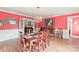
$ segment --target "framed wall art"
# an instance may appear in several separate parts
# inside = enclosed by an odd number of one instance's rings
[[[54,26],[54,19],[48,18],[50,19],[47,19],[43,22],[45,22],[45,25],[46,27],[50,27]]]
[[[17,23],[15,18],[13,17],[6,17],[8,25],[9,24],[16,24]]]
[[[4,25],[4,23],[1,19],[0,21],[0,27],[3,27]]]

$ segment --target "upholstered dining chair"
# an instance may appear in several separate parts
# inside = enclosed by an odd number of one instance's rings
[[[47,44],[50,45],[50,33],[48,29],[46,33],[48,34],[46,34],[47,38]]]
[[[49,31],[47,31],[47,30],[43,32],[43,39],[45,43],[45,48],[46,47],[48,47],[46,45],[49,45],[50,41],[50,37],[49,39],[50,34]]]
[[[36,37],[37,41],[33,43],[35,44],[35,49],[38,51],[44,50],[45,49],[44,46],[43,36],[41,32],[40,35],[39,33],[37,39]],[[42,49],[41,50],[41,48],[42,48]]]
[[[20,50],[21,52],[25,52],[27,47],[29,47],[29,44],[23,36],[23,34],[20,38],[19,44]]]

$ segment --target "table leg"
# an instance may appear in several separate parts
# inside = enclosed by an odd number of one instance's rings
[[[39,50],[40,44],[38,42],[38,52]]]
[[[29,42],[29,49],[31,53],[31,42]]]

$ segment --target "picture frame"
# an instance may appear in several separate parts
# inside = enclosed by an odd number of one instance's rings
[[[8,16],[7,18],[6,16],[7,24],[17,24],[16,19],[13,17]]]
[[[4,25],[4,23],[1,19],[0,21],[0,27],[3,27]]]
[[[54,26],[54,18],[47,18],[49,19],[45,19],[44,23],[45,21],[45,27],[50,27]]]
[[[32,22],[30,21],[28,21],[28,26],[32,26]]]

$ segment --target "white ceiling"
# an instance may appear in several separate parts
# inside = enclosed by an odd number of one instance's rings
[[[69,14],[75,13],[79,13],[79,7],[40,7],[39,10],[39,16],[45,17],[52,16],[64,15]],[[14,12],[18,14],[21,14],[35,17],[38,15],[38,11],[37,7],[0,7],[0,9],[5,10],[12,12]]]

